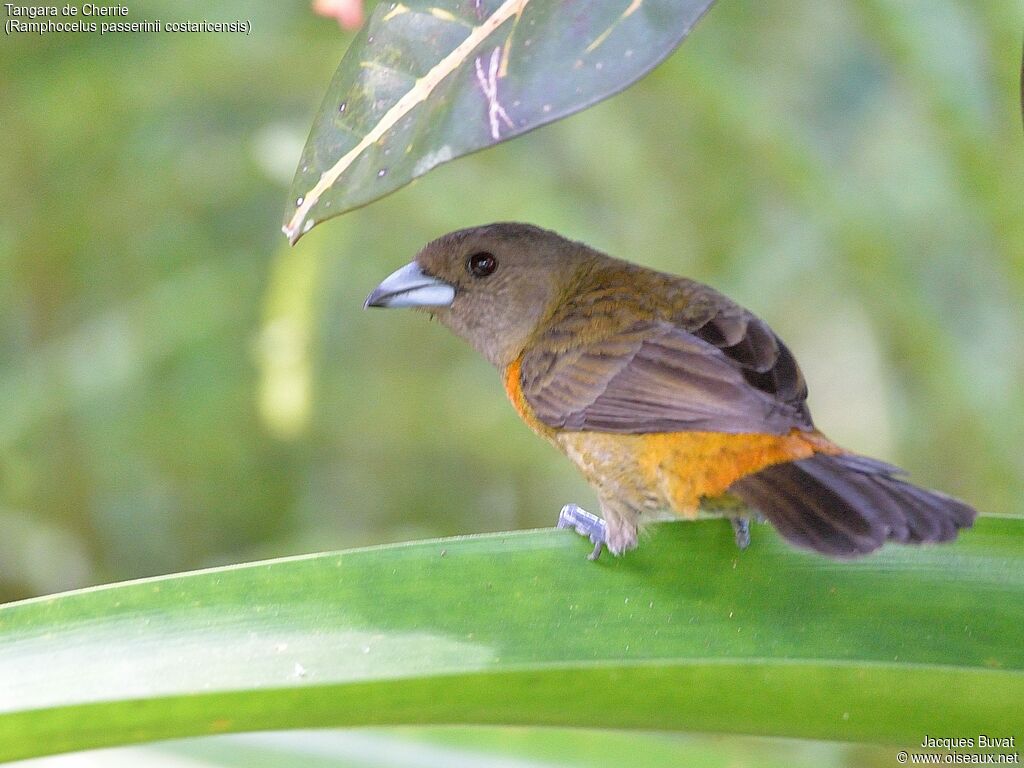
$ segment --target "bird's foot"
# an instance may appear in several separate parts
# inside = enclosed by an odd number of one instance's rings
[[[593,550],[588,556],[588,560],[597,560],[601,553],[604,546],[607,542],[607,526],[604,520],[573,503],[565,505],[560,512],[556,527],[560,529],[567,528],[572,528],[579,534],[587,537],[595,545]]]
[[[750,545],[750,519],[743,517],[732,517],[730,520],[733,528],[736,546],[741,550],[745,550]]]

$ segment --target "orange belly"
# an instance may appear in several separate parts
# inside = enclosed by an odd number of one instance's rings
[[[528,426],[557,446],[573,461],[601,496],[626,505],[637,511],[667,509],[686,517],[696,516],[701,500],[723,496],[736,480],[774,464],[806,458],[817,452],[837,454],[843,451],[819,433],[794,430],[785,435],[763,434],[735,434],[712,432],[671,432],[627,434],[557,430],[538,420],[521,392],[518,364],[512,364],[505,372],[505,386],[511,402]]]
[[[590,432],[563,432],[556,435],[556,442],[577,465],[598,491],[636,510],[668,509],[684,517],[695,517],[702,500],[724,496],[735,481],[770,465],[809,457],[817,451],[840,452],[837,448],[816,434],[795,430],[787,435],[693,432],[650,433],[630,435]]]

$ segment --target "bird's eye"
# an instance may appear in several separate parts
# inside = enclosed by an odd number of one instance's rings
[[[486,252],[479,252],[470,256],[467,262],[467,267],[471,274],[480,278],[489,276],[494,272],[498,265],[497,259],[492,253]]]

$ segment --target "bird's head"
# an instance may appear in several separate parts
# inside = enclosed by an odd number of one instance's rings
[[[391,274],[374,289],[365,302],[366,307],[411,307],[429,312],[498,367],[508,365],[517,357],[543,320],[559,302],[583,264],[597,254],[585,246],[531,225],[515,223],[497,223],[449,233],[427,244],[410,263]]]

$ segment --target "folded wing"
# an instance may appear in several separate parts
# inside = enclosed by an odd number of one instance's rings
[[[665,321],[643,321],[587,344],[565,344],[565,329],[550,328],[551,338],[563,342],[555,344],[536,343],[520,362],[523,394],[541,420],[550,426],[572,430],[629,433],[688,431],[785,434],[794,429],[814,429],[806,405],[806,385],[792,355],[764,322],[734,305],[690,329]]]

